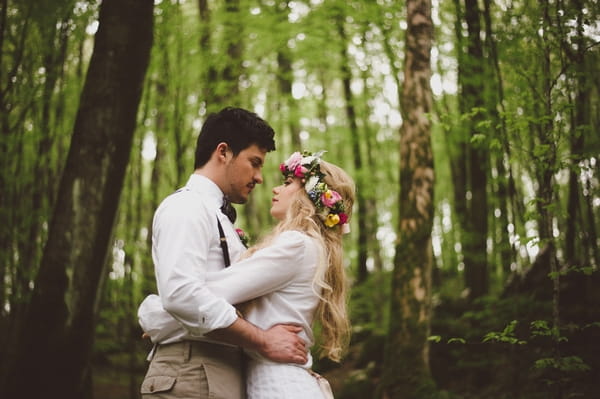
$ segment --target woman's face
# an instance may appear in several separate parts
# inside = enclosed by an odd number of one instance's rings
[[[273,217],[280,221],[284,219],[288,209],[291,205],[293,195],[299,190],[303,189],[301,179],[293,177],[287,177],[282,185],[273,188],[273,194],[271,211],[270,212]]]

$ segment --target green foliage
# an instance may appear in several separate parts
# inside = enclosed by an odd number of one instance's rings
[[[483,339],[483,342],[500,342],[505,343],[522,345],[526,344],[526,341],[518,339],[515,335],[515,328],[517,324],[517,320],[513,320],[500,332],[490,332],[486,333]]]
[[[453,343],[466,344],[466,340],[462,338],[459,338],[455,337],[453,338],[449,338],[447,342],[450,344]]]
[[[428,337],[428,341],[435,342],[435,343],[439,343],[441,341],[442,337],[439,335],[433,335]]]
[[[589,371],[590,367],[578,356],[566,356],[568,357],[548,358],[544,358],[536,360],[534,364],[534,368],[539,369],[554,369],[563,372],[580,372]]]
[[[387,305],[389,298],[389,290],[391,285],[390,274],[387,272],[378,272],[370,275],[367,281],[359,286],[354,286],[351,291],[351,297],[349,305],[350,316],[355,334],[380,335],[384,335],[387,331],[387,320],[388,318]]]

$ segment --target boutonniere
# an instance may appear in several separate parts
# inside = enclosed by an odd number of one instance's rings
[[[249,240],[249,236],[240,228],[236,228],[236,233],[237,233],[239,238],[243,245],[247,248],[248,246]]]

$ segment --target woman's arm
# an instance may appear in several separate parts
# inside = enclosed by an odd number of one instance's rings
[[[220,271],[207,273],[206,278],[206,286],[217,296],[223,297],[230,303],[235,304],[247,301],[275,291],[289,284],[300,271],[307,248],[305,235],[297,231],[287,231],[278,236],[271,245],[257,251],[250,257],[234,264]]]

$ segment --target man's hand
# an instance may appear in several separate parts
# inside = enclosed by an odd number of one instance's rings
[[[306,363],[308,359],[305,341],[297,335],[303,330],[300,326],[284,324],[278,324],[265,331],[263,335],[264,339],[258,350],[263,356],[273,361],[283,363],[295,363],[302,364]]]
[[[308,359],[306,346],[304,340],[300,338],[297,334],[302,331],[302,327],[296,325],[286,324],[279,324],[272,327],[268,330],[263,330],[255,326],[242,318],[238,318],[233,324],[226,328],[211,331],[206,336],[213,339],[250,349],[260,353],[263,356],[272,361],[283,363],[295,363],[302,364],[306,363]]]

